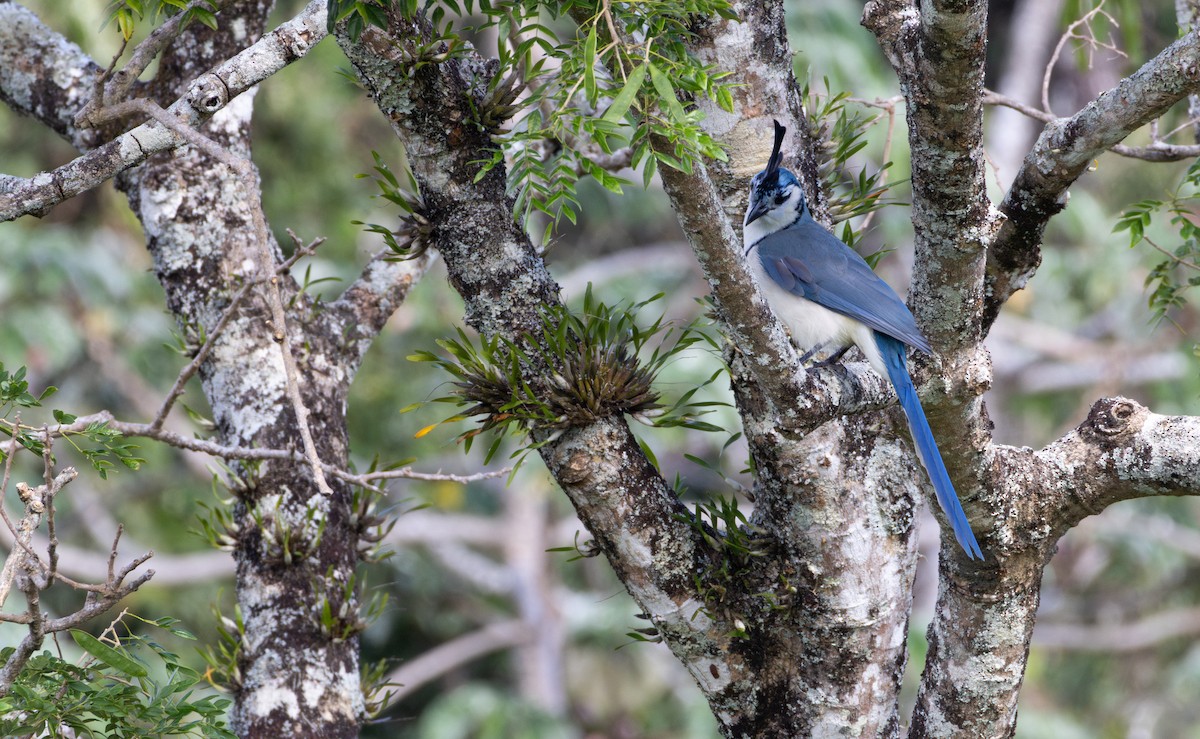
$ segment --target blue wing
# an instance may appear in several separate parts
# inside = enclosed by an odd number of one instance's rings
[[[833,311],[859,321],[878,332],[892,337],[925,353],[932,353],[928,342],[920,332],[910,311],[891,287],[874,273],[863,258],[807,215],[787,227],[763,237],[754,246],[768,275],[784,289]]]

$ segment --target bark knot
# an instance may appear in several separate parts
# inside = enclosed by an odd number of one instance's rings
[[[573,454],[563,466],[558,477],[564,482],[570,484],[579,484],[588,478],[591,473],[591,466],[589,457],[584,451],[580,451]]]
[[[1115,437],[1127,433],[1138,426],[1137,421],[1145,414],[1146,409],[1130,399],[1121,397],[1100,399],[1092,408],[1085,425],[1095,435],[1103,437]]]
[[[229,91],[224,82],[216,74],[207,74],[197,81],[189,93],[188,101],[196,111],[210,115],[221,109],[228,101]]]

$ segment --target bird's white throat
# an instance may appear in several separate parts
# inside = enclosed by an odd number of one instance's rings
[[[801,216],[797,211],[797,207],[803,195],[799,187],[793,187],[787,200],[783,203],[775,207],[748,225],[744,227],[744,244],[747,252],[755,244],[764,237],[784,228],[796,221]]]

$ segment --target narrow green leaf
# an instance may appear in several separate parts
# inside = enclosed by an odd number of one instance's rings
[[[598,100],[599,94],[595,78],[595,66],[597,62],[597,25],[593,23],[586,38],[584,48],[584,86],[587,99],[590,105],[595,106]]]
[[[97,659],[124,674],[135,677],[145,677],[149,674],[144,666],[125,653],[105,644],[87,632],[75,629],[69,630],[76,643],[83,649]]]
[[[684,110],[668,77],[665,73],[652,63],[648,64],[652,83],[660,99],[660,104],[665,104],[672,120],[681,123],[686,117]]]
[[[636,66],[631,72],[624,85],[602,117],[603,121],[616,123],[623,121],[630,109],[645,79],[647,73],[646,64]]]

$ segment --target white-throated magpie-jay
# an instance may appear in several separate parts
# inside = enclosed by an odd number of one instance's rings
[[[939,503],[958,541],[970,558],[983,557],[945,467],[906,366],[906,345],[930,355],[932,350],[906,305],[857,253],[812,218],[799,182],[791,172],[782,168],[780,148],[786,129],[776,121],[774,147],[766,168],[751,179],[749,202],[744,221],[744,245],[750,268],[775,314],[785,323],[797,345],[811,354],[821,348],[842,349],[856,344],[876,371],[890,379],[906,416],[918,455],[927,471]]]

